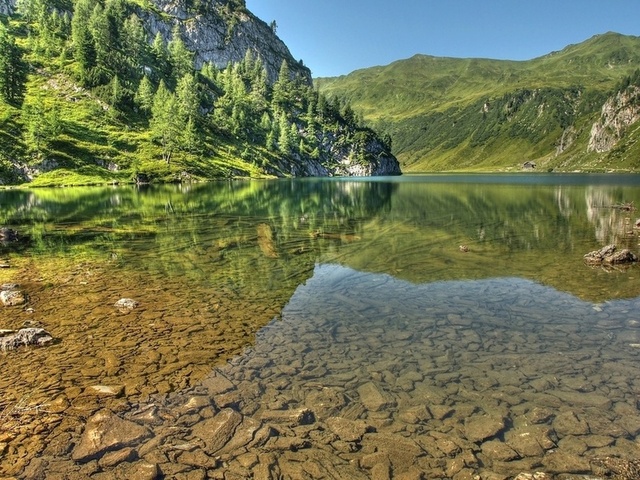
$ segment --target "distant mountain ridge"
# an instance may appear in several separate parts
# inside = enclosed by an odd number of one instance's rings
[[[388,65],[359,70],[342,77],[315,79],[316,88],[327,96],[345,99],[368,124],[390,136],[393,142],[393,150],[405,171],[482,170],[520,170],[525,163],[549,170],[609,171],[613,170],[640,171],[640,149],[637,124],[640,108],[635,88],[640,88],[640,38],[610,32],[528,61],[515,61],[467,58],[463,59],[417,55]],[[605,134],[608,139],[601,141],[591,137]]]

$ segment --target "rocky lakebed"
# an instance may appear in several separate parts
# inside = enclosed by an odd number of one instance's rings
[[[40,346],[16,346],[0,354],[0,478],[121,480],[170,479],[403,479],[636,479],[640,478],[640,304],[638,299],[592,304],[534,282],[515,278],[411,284],[386,275],[365,274],[334,264],[317,264],[312,277],[289,298],[240,297],[233,291],[203,291],[176,281],[146,282],[143,274],[124,274],[107,266],[80,264],[67,271],[47,273],[25,264],[10,290],[23,292],[23,300],[1,306],[4,330],[16,332],[23,328],[42,329],[52,337]]]

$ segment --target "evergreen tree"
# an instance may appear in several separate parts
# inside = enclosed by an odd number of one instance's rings
[[[155,94],[152,109],[152,116],[150,124],[152,138],[160,144],[162,148],[162,158],[169,165],[173,154],[179,146],[179,140],[182,132],[181,126],[177,120],[175,113],[176,107],[176,99],[174,94],[169,91],[163,81],[161,81]]]
[[[22,56],[22,52],[15,42],[14,37],[10,35],[6,28],[0,22],[0,95],[7,103],[17,103],[22,99],[27,73],[27,67]]]
[[[119,111],[121,108],[126,94],[120,81],[118,75],[115,75],[110,82],[107,95],[107,101],[109,105],[109,115],[113,118],[117,118],[119,115]]]
[[[140,82],[137,90],[134,97],[134,101],[140,110],[145,114],[150,114],[153,105],[154,93],[153,86],[147,75],[144,75]]]
[[[193,53],[186,48],[186,46],[181,37],[180,28],[178,24],[176,24],[172,32],[172,38],[168,45],[169,57],[174,85],[181,78],[188,74],[193,73],[194,64]]]
[[[94,46],[93,38],[89,26],[89,21],[91,17],[93,9],[91,0],[78,0],[75,4],[74,13],[71,23],[73,47],[74,56],[79,70],[78,75],[81,82],[88,84],[92,70],[96,65],[96,52]]]
[[[180,120],[185,124],[190,120],[195,122],[195,121],[198,116],[199,106],[198,85],[194,77],[190,72],[180,79],[176,88],[177,111],[176,113]]]
[[[154,38],[151,48],[151,53],[155,67],[156,67],[152,73],[154,79],[156,83],[162,80],[169,81],[170,72],[169,55],[163,38],[160,32],[157,32]]]
[[[278,127],[278,139],[277,137],[278,148],[281,153],[285,155],[289,155],[292,151],[291,128],[285,114],[283,113],[279,116]]]
[[[272,101],[275,107],[280,108],[286,111],[290,110],[292,97],[293,85],[291,78],[290,70],[287,62],[283,59],[279,73],[278,79],[273,86]]]
[[[25,127],[23,133],[25,142],[29,151],[36,154],[41,155],[48,146],[50,142],[56,139],[60,133],[62,125],[59,114],[59,110],[55,104],[46,107],[42,96],[37,96],[24,105],[21,113],[22,121]]]
[[[124,23],[122,33],[122,38],[123,50],[129,67],[130,75],[137,80],[143,73],[142,68],[148,61],[148,43],[147,36],[142,23],[138,16],[134,13],[127,18]]]
[[[202,67],[200,71],[200,74],[206,79],[212,82],[214,82],[217,80],[217,76],[218,72],[216,67],[210,62],[205,62]]]

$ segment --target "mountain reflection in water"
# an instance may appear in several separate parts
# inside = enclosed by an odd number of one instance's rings
[[[610,269],[585,265],[582,255],[612,242],[638,253],[636,213],[615,206],[640,202],[638,176],[411,176],[389,179],[319,179],[236,182],[196,185],[0,191],[0,225],[16,229],[24,241],[0,246],[0,283],[18,282],[30,297],[27,307],[9,308],[0,329],[38,323],[59,341],[46,349],[11,351],[0,384],[0,455],[4,455],[0,473],[20,476],[27,468],[100,475],[125,477],[143,464],[152,464],[166,476],[207,471],[242,479],[248,473],[295,478],[365,478],[426,472],[428,478],[484,473],[507,476],[541,467],[550,473],[591,473],[593,457],[636,458],[640,418],[636,403],[640,276],[637,267]],[[126,445],[87,453],[80,447],[104,410],[148,429]],[[112,306],[121,297],[132,297],[141,306],[124,315]],[[116,398],[97,397],[90,389],[104,384],[122,388]],[[230,436],[221,448],[206,432],[226,426]]]

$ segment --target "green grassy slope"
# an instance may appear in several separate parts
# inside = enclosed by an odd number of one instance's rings
[[[442,58],[420,55],[385,66],[359,70],[343,77],[315,79],[316,87],[327,96],[347,99],[360,115],[374,127],[391,135],[395,152],[405,171],[477,169],[482,170],[506,170],[519,168],[525,160],[535,161],[549,169],[575,170],[640,169],[637,159],[636,133],[631,132],[623,138],[622,153],[603,155],[587,154],[586,145],[590,129],[607,97],[613,94],[618,84],[640,67],[640,38],[608,33],[529,61]],[[558,153],[561,143],[565,148]]]
[[[244,59],[218,67],[215,62],[196,62],[196,51],[189,51],[182,31],[195,26],[156,9],[151,2],[132,0],[47,0],[26,0],[9,16],[0,15],[0,185],[21,183],[31,179],[34,186],[118,183],[129,181],[182,181],[217,178],[355,174],[399,168],[385,143],[373,131],[358,124],[346,106],[330,104],[314,90],[304,68],[286,52],[273,50],[269,42],[280,42],[270,29],[251,45],[234,28],[248,17],[244,1],[199,3],[177,0],[176,6],[228,27],[225,48],[246,48]],[[282,66],[274,81],[262,56],[269,56],[269,66],[279,62]],[[173,26],[171,34],[152,33],[162,20]],[[211,33],[205,21],[201,35]],[[221,53],[216,62],[226,59]]]

